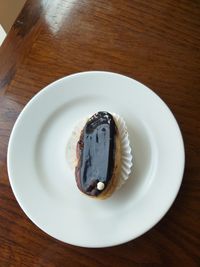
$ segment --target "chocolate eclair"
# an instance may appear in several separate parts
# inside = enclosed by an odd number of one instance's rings
[[[80,137],[77,143],[76,151],[77,163],[75,170],[76,183],[81,192],[91,197],[103,199],[108,197],[112,194],[116,187],[118,183],[118,179],[120,170],[120,158],[121,160],[120,145],[119,132],[117,126],[113,117],[109,112],[101,111],[97,113],[90,117],[87,121],[81,132]]]

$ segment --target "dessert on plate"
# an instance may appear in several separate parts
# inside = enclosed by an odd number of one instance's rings
[[[132,165],[132,158],[130,144],[126,125],[124,120],[119,115],[105,111],[100,111],[80,121],[75,127],[68,144],[68,157],[70,165],[75,173],[76,184],[81,192],[91,197],[99,199],[105,199],[112,195],[115,190],[120,188],[123,183],[127,180],[130,174]]]

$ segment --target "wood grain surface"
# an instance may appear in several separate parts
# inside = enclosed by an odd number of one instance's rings
[[[54,1],[46,0],[28,0],[0,49],[0,267],[29,266],[52,266],[92,266],[117,266],[200,266],[200,111],[200,0],[159,1],[153,0],[148,1],[142,0],[58,0]],[[87,70],[107,70],[127,75],[140,81],[151,88],[169,105],[179,124],[184,138],[186,155],[186,164],[184,177],[180,192],[173,206],[164,218],[152,229],[142,236],[128,243],[113,248],[95,249],[88,249],[71,246],[55,240],[38,229],[25,215],[16,201],[9,184],[6,164],[7,146],[11,130],[17,117],[24,106],[37,92],[52,81],[69,74]]]

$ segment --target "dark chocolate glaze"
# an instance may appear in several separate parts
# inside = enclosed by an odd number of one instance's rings
[[[79,188],[82,192],[88,195],[93,196],[97,196],[105,190],[109,183],[111,179],[113,173],[115,162],[115,149],[116,127],[115,122],[111,114],[105,111],[101,111],[93,115],[87,122],[81,133],[81,135],[77,145],[77,152],[78,164],[75,171],[76,181]],[[97,182],[103,182],[105,186],[104,190],[100,191],[97,188]]]

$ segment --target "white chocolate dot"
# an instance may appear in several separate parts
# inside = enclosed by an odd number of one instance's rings
[[[104,189],[105,185],[103,182],[98,182],[97,185],[97,189],[101,191]]]

